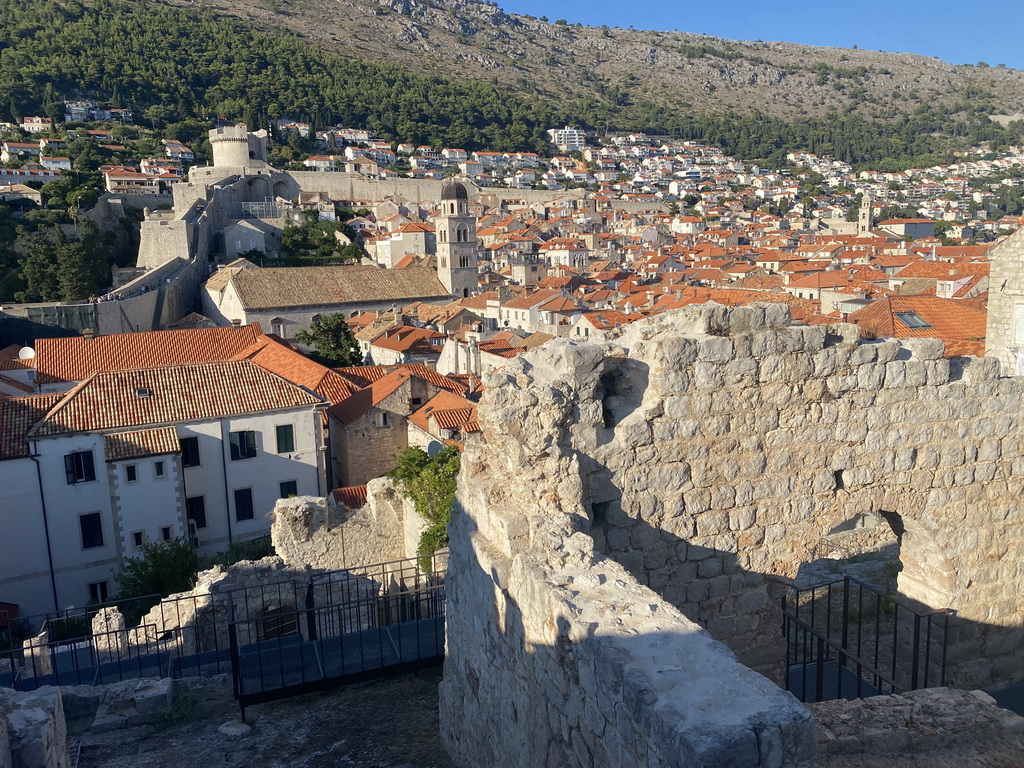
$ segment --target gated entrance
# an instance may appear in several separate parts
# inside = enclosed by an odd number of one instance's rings
[[[783,630],[786,643],[785,685],[788,690],[805,703],[841,698],[853,699],[944,685],[947,641],[952,610],[920,608],[888,596],[878,590],[851,577],[804,590],[793,589],[782,602]]]

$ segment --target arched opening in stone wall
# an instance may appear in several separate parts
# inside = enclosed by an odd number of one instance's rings
[[[261,177],[253,177],[248,180],[249,191],[247,195],[250,201],[260,202],[266,200],[270,193],[269,185],[266,179]]]
[[[299,626],[298,615],[293,607],[283,606],[269,608],[264,611],[259,621],[259,640],[267,640],[286,637],[299,634]]]
[[[887,510],[880,510],[875,512],[861,513],[831,528],[821,539],[815,551],[815,561],[802,563],[794,584],[802,588],[850,576],[868,584],[894,597],[902,597],[920,606],[937,609],[949,607],[954,587],[954,569],[935,537],[918,521]]]
[[[288,194],[288,186],[286,182],[282,180],[275,183],[273,187],[273,194],[275,198],[287,198]]]

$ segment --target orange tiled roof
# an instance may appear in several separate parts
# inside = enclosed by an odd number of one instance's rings
[[[143,430],[110,434],[104,436],[104,452],[107,462],[141,458],[148,456],[178,453],[180,449],[180,444],[175,427],[170,426]]]
[[[26,438],[29,431],[50,410],[59,403],[64,394],[48,394],[24,397],[4,398],[0,399],[0,460],[23,458],[29,456],[29,450]]]
[[[424,431],[430,433],[429,421],[432,416],[438,428],[445,429],[461,429],[468,423],[477,423],[476,404],[450,392],[440,392],[428,401],[418,410],[408,417],[409,421]]]
[[[366,504],[367,496],[367,487],[364,483],[363,485],[342,487],[332,490],[332,496],[335,503],[344,505],[347,508],[353,510],[358,509]]]
[[[353,394],[359,387],[354,385],[341,374],[308,358],[284,342],[269,336],[262,336],[255,344],[238,354],[235,359],[248,359],[265,369],[293,383],[315,392],[331,403],[337,403]]]
[[[901,296],[895,295],[880,299],[848,316],[848,321],[859,325],[868,334],[878,337],[909,338],[915,337],[962,341],[980,341],[986,337],[986,312],[959,300],[939,298],[934,296]],[[899,316],[904,313],[911,313],[928,325],[924,327],[916,327]]]
[[[233,360],[218,362],[98,372],[73,388],[30,432],[31,437],[44,437],[70,432],[121,430],[125,428],[219,419],[226,416],[317,406],[324,402],[320,397],[265,370],[249,360]]]
[[[36,350],[36,365],[39,383],[80,382],[95,372],[132,368],[147,368],[228,360],[256,342],[261,335],[260,326],[255,323],[248,326],[188,329],[107,335],[94,338],[74,337],[38,339]]]

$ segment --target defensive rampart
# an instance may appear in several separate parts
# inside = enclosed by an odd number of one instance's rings
[[[795,327],[780,304],[736,309],[707,305],[634,324],[612,344],[579,344],[557,339],[489,375],[481,413],[483,437],[467,445],[451,534],[448,652],[442,695],[442,722],[459,720],[461,728],[444,733],[453,755],[466,764],[642,764],[635,728],[646,733],[651,752],[681,739],[693,750],[720,717],[747,740],[746,765],[775,764],[761,749],[765,725],[799,756],[801,725],[788,696],[745,670],[696,626],[702,626],[751,667],[779,681],[784,657],[779,599],[802,563],[813,560],[821,538],[860,515],[875,516],[893,528],[900,544],[900,592],[931,607],[952,609],[946,682],[968,688],[1019,680],[1024,606],[1014,586],[1020,578],[1024,429],[1019,410],[1024,378],[1000,378],[996,358],[944,359],[942,342],[932,340],[861,342],[856,326]],[[492,763],[516,743],[526,752]]]

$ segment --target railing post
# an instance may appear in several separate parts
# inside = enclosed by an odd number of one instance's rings
[[[911,690],[915,690],[918,688],[920,652],[920,630],[921,616],[916,613],[914,619],[913,642],[911,680]]]
[[[825,645],[824,640],[820,635],[817,639],[816,675],[815,686],[815,702],[823,701],[824,691],[824,661]]]

